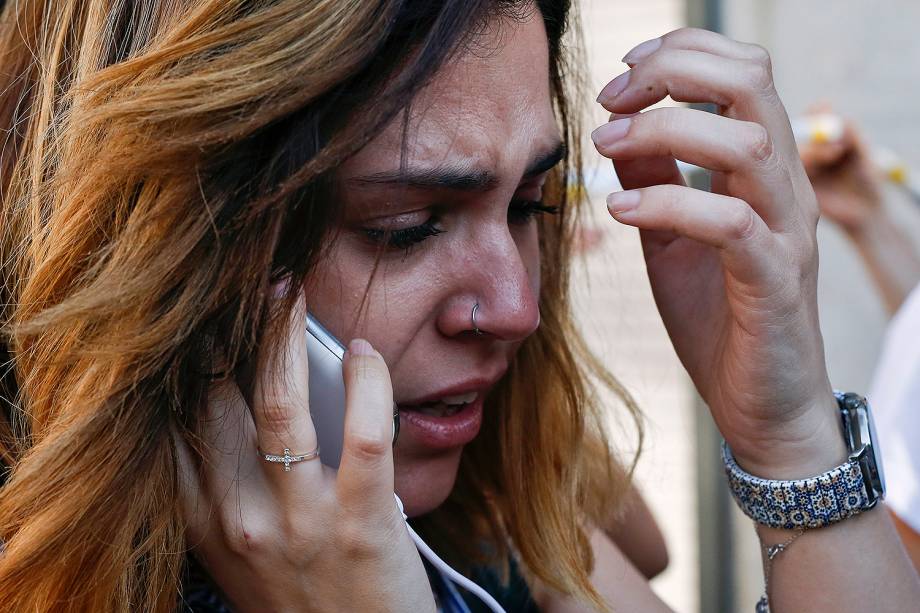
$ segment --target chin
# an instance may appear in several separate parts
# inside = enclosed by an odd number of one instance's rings
[[[444,502],[452,491],[457,475],[462,448],[423,457],[418,457],[396,451],[395,490],[403,503],[406,515],[411,518],[426,514],[434,510]]]

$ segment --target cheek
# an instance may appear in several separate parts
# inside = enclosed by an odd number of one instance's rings
[[[397,364],[409,341],[434,310],[440,296],[439,289],[445,285],[439,282],[437,267],[428,262],[418,266],[409,266],[404,261],[394,265],[385,258],[375,267],[376,258],[373,252],[349,237],[338,239],[309,275],[306,288],[308,308],[322,324],[345,344],[352,338],[361,337],[370,341],[391,366]]]

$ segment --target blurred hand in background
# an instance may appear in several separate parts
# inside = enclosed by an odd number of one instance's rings
[[[831,140],[815,139],[799,145],[799,149],[803,164],[815,190],[822,216],[836,224],[848,234],[861,233],[882,206],[882,174],[872,163],[869,150],[855,125],[849,121],[844,121],[843,133],[840,139]],[[827,106],[814,108],[814,114],[831,112]]]
[[[884,175],[873,162],[872,153],[855,124],[844,119],[842,132],[839,138],[813,138],[799,145],[799,151],[805,168],[814,188],[822,216],[837,225],[855,246],[889,314],[894,314],[914,287],[920,282],[920,256],[913,240],[893,218],[885,204]],[[833,113],[826,104],[814,108],[809,115]]]

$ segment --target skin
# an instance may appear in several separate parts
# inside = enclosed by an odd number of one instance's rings
[[[310,308],[341,338],[366,335],[381,353],[355,339],[346,358],[346,429],[342,465],[336,474],[316,462],[298,463],[290,474],[260,460],[253,448],[311,450],[317,442],[308,411],[306,359],[301,328],[306,306],[302,301],[292,316],[290,342],[260,365],[251,414],[232,382],[218,389],[212,408],[216,452],[199,483],[190,469],[183,479],[190,538],[209,571],[239,611],[434,610],[424,571],[391,497],[395,487],[412,515],[436,507],[451,490],[460,449],[427,449],[411,436],[401,438],[394,457],[390,444],[392,398],[404,401],[471,376],[487,382],[500,376],[520,342],[538,326],[536,228],[508,223],[509,203],[518,194],[538,198],[540,176],[522,178],[529,163],[554,147],[557,137],[547,86],[546,39],[539,18],[521,24],[508,23],[494,54],[468,54],[440,72],[413,110],[408,162],[483,168],[496,177],[489,189],[467,194],[357,194],[348,178],[397,169],[400,151],[390,128],[342,170],[346,223],[339,242],[310,281]],[[622,183],[639,198],[612,197],[609,205],[616,220],[640,228],[657,303],[678,352],[742,467],[763,477],[798,477],[835,466],[845,456],[823,359],[816,313],[814,231],[817,207],[761,51],[700,30],[674,32],[631,54],[631,82],[614,96],[608,86],[600,100],[614,114],[636,113],[664,96],[723,104],[722,117],[684,109],[654,110],[593,134],[600,153],[615,160]],[[872,511],[841,525],[802,536],[774,572],[775,610],[879,611],[879,595],[852,585],[887,585],[884,603],[899,612],[920,598],[920,590],[887,515]],[[373,286],[363,329],[349,327],[363,294],[373,254],[359,236],[370,219],[419,224],[435,196],[443,205],[444,234],[430,238],[407,256],[388,257]],[[615,609],[635,611],[667,611],[643,577],[602,531],[587,525],[596,559],[591,581]],[[714,193],[696,192],[680,185],[673,156],[717,170]],[[546,611],[588,611],[587,606],[537,584],[533,594]],[[482,303],[481,337],[470,333],[470,307]],[[842,559],[862,559],[859,582]],[[812,607],[815,589],[827,595],[818,608]]]
[[[622,510],[610,516],[601,528],[604,533],[643,576],[650,579],[663,572],[668,567],[669,555],[665,541],[657,522],[642,496],[635,486],[625,493]]]

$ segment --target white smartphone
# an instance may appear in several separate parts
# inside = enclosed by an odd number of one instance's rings
[[[309,395],[310,411],[317,435],[322,463],[332,468],[338,468],[341,457],[344,435],[345,401],[345,389],[342,369],[345,349],[341,342],[325,329],[312,315],[308,313],[306,328],[306,338],[309,368]],[[398,434],[399,420],[397,407],[394,402],[393,441],[394,445]]]

